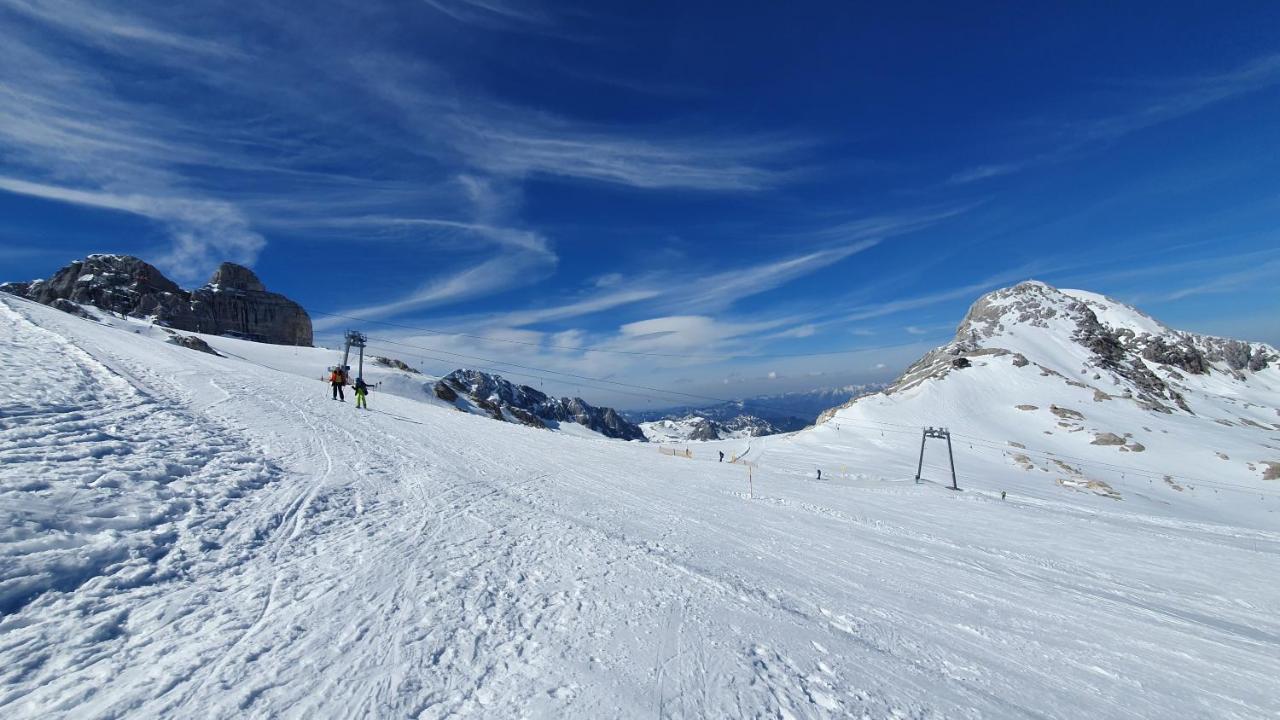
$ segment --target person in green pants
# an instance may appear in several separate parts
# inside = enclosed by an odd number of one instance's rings
[[[362,377],[358,377],[354,385],[354,389],[356,400],[356,409],[362,408],[368,410],[367,401],[368,387]]]

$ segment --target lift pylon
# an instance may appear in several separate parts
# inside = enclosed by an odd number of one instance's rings
[[[344,371],[349,370],[349,356],[350,352],[353,347],[358,348],[358,366],[357,379],[362,379],[363,361],[363,353],[367,340],[366,336],[362,333],[354,330],[347,330],[345,337],[345,342],[343,366]]]
[[[942,439],[946,440],[952,480],[952,485],[949,489],[959,490],[957,483],[955,470],[954,459],[951,444],[951,436],[949,430],[945,428],[926,427],[923,430],[920,453],[915,481],[916,483],[920,483],[923,463],[923,458],[926,440],[930,438]]]

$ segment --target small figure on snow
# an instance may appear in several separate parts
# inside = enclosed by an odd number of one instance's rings
[[[362,377],[358,377],[355,382],[354,389],[356,400],[356,409],[368,409],[366,399],[369,389]]]
[[[723,451],[719,451],[719,462],[723,463],[724,459],[724,453]]]
[[[345,372],[340,368],[334,368],[329,378],[332,389],[332,398],[338,400],[345,402],[343,387],[346,383]]]
[[[819,469],[817,469],[817,480],[821,481],[822,477],[822,471],[819,467]]]
[[[1006,491],[1004,491],[1002,490],[1000,494],[1001,499],[1004,500],[1006,497]]]

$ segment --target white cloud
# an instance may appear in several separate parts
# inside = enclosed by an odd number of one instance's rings
[[[129,213],[158,221],[168,228],[173,241],[172,248],[157,259],[157,264],[180,279],[195,279],[206,268],[224,259],[247,264],[252,263],[265,243],[263,237],[250,229],[248,221],[234,206],[224,202],[182,197],[164,197],[135,194],[123,195],[30,182],[0,175],[0,189],[12,193],[95,208]]]
[[[1023,169],[1023,165],[1014,163],[994,164],[977,166],[957,173],[947,180],[948,184],[965,184],[1015,173]]]

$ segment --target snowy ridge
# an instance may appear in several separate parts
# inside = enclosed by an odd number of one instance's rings
[[[499,421],[517,423],[541,429],[548,429],[582,435],[628,440],[645,440],[645,434],[639,427],[624,418],[614,408],[593,406],[580,398],[553,398],[532,387],[515,384],[497,375],[475,370],[459,369],[436,382],[432,390],[436,397],[462,411],[492,418]]]
[[[0,403],[0,506],[10,529],[0,536],[8,604],[0,614],[0,715],[6,718],[173,717],[889,718],[990,717],[1270,717],[1280,712],[1273,679],[1280,674],[1280,543],[1273,496],[1116,484],[1123,501],[1039,480],[1000,456],[956,442],[964,493],[911,482],[919,431],[865,430],[844,415],[889,400],[879,417],[903,420],[924,394],[958,401],[953,417],[1004,416],[988,383],[971,381],[1000,360],[1005,379],[1023,388],[1083,391],[1052,375],[1013,373],[1013,355],[967,353],[972,366],[856,403],[812,431],[705,443],[678,457],[646,444],[578,438],[464,413],[422,391],[426,379],[388,368],[366,368],[382,385],[365,413],[330,399],[322,375],[338,353],[203,335],[220,357],[167,343],[169,333],[134,320],[91,321],[15,298],[0,296],[0,350],[22,369]],[[1098,405],[1165,421],[1191,422],[1184,411],[1158,412],[1115,397]],[[1150,450],[1124,453],[1128,463],[1150,462]],[[929,455],[925,476],[936,477],[937,454]],[[1251,388],[1269,369],[1245,375]]]
[[[822,432],[834,432],[838,426],[869,430],[940,425],[977,440],[991,461],[1020,470],[1015,487],[1042,487],[1049,483],[1120,499],[1138,497],[1193,506],[1212,519],[1256,514],[1257,508],[1222,502],[1220,492],[1266,492],[1280,460],[1280,355],[1269,346],[1175,331],[1133,308],[1093,293],[1058,290],[1042,283],[1029,282],[986,295],[975,303],[957,330],[956,340],[927,354],[882,393],[861,398],[824,415]]]

